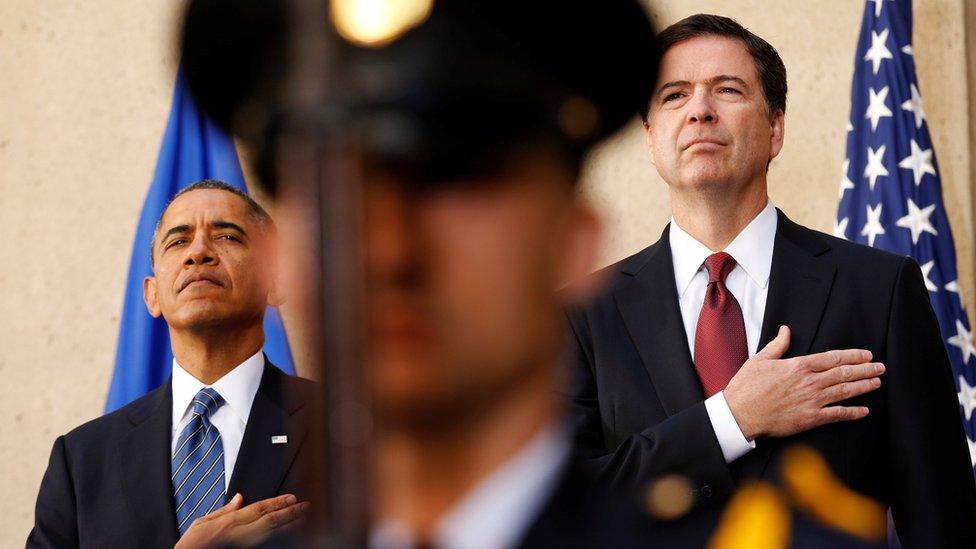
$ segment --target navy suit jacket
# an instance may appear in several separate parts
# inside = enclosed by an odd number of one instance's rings
[[[570,399],[579,451],[606,481],[636,488],[657,475],[679,472],[691,479],[696,494],[702,501],[725,498],[747,477],[776,478],[773,458],[791,443],[805,443],[820,452],[845,484],[890,506],[900,538],[907,547],[971,546],[976,537],[976,489],[948,358],[918,265],[911,259],[859,245],[798,226],[780,212],[759,349],[768,344],[782,324],[793,331],[787,357],[845,348],[865,348],[887,366],[880,389],[846,403],[867,406],[871,413],[863,420],[826,425],[788,438],[759,438],[756,449],[727,466],[707,415],[701,385],[695,373],[679,308],[667,228],[658,242],[595,275],[610,278],[608,290],[585,305],[568,312],[571,329],[571,363],[577,385]]]
[[[172,383],[168,381],[154,391],[116,411],[89,422],[56,439],[37,499],[34,526],[27,540],[27,548],[70,547],[173,547],[179,537],[173,503],[170,466],[172,422]],[[308,451],[303,451],[306,428],[307,403],[314,393],[313,382],[285,374],[267,361],[251,410],[227,494],[242,493],[245,505],[288,492],[306,500],[309,493],[302,479],[305,467],[299,461],[307,458]],[[289,438],[286,444],[271,445],[270,436],[284,434]]]

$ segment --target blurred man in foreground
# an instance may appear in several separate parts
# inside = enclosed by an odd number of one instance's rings
[[[663,54],[660,73],[644,119],[650,159],[669,187],[673,219],[659,242],[605,270],[612,283],[607,292],[571,314],[577,372],[581,381],[574,398],[580,448],[607,477],[635,486],[664,471],[685,473],[703,498],[725,498],[744,478],[773,476],[769,461],[791,443],[803,442],[821,453],[844,484],[890,506],[900,538],[908,546],[962,546],[976,538],[976,492],[947,357],[918,265],[914,261],[824,235],[795,224],[773,206],[767,195],[767,168],[783,147],[786,98],[786,69],[773,47],[729,18],[696,14],[665,29],[657,38]]]
[[[602,519],[582,514],[598,511],[582,498],[589,490],[569,473],[570,441],[554,391],[561,383],[559,306],[551,290],[567,277],[585,274],[594,256],[597,236],[593,216],[574,198],[574,168],[557,148],[540,144],[504,158],[496,174],[464,176],[447,187],[420,193],[395,176],[378,174],[368,182],[366,250],[368,255],[370,379],[378,407],[375,544],[379,547],[410,546],[406,541],[430,543],[438,547],[507,547],[561,542],[600,543],[607,530],[587,531]]]
[[[488,75],[496,62],[502,75],[536,72],[536,80],[516,81],[514,89],[470,90],[468,118],[449,121],[454,137],[442,135],[444,145],[457,139],[477,141],[461,169],[443,176],[417,170],[410,158],[377,156],[365,180],[365,233],[368,370],[377,410],[374,547],[426,546],[449,547],[635,546],[648,539],[644,520],[635,509],[605,503],[571,463],[571,438],[555,391],[563,385],[561,308],[579,296],[554,295],[555,288],[590,271],[600,238],[597,221],[574,190],[584,146],[616,129],[641,102],[631,94],[646,84],[622,74],[600,73],[596,58],[578,60],[575,74],[563,67],[573,56],[558,49],[579,25],[592,34],[594,48],[611,59],[625,54],[619,46],[651,38],[646,16],[631,2],[613,2],[587,21],[581,8],[572,3],[563,6],[567,28],[546,37],[542,10],[489,10],[490,32],[508,33],[501,41],[488,41],[490,54],[481,70]],[[450,13],[463,19],[450,24],[475,23],[479,9],[468,7]],[[428,31],[449,23],[434,11]],[[434,113],[425,122],[446,122],[451,113]],[[552,106],[540,101],[544,88],[551,87]]]
[[[266,306],[277,304],[271,260],[275,225],[269,215],[248,196],[222,182],[204,181],[190,186],[174,197],[161,216],[151,245],[154,275],[144,280],[145,302],[152,316],[162,315],[168,324],[174,359],[173,377],[161,387],[119,410],[80,426],[56,440],[37,500],[35,525],[27,541],[27,547],[206,547],[232,543],[252,543],[301,518],[309,505],[296,499],[306,492],[299,479],[305,400],[311,393],[310,382],[284,374],[267,360],[261,351],[264,341],[262,322]]]
[[[384,49],[362,52],[354,75],[376,69],[388,85],[361,92],[355,111],[370,123],[361,132],[365,278],[365,362],[375,411],[372,527],[368,542],[375,548],[576,547],[638,547],[669,536],[628,501],[607,499],[573,463],[570,430],[556,392],[564,386],[562,309],[585,294],[554,293],[556,288],[591,271],[599,240],[598,222],[574,188],[585,150],[636,116],[653,79],[622,66],[628,51],[648,52],[642,66],[653,73],[656,61],[650,24],[635,2],[616,1],[593,6],[579,1],[548,6],[514,3],[436,2],[428,20]],[[281,183],[282,212],[305,211],[308,199]],[[698,538],[667,538],[679,544],[701,545],[705,538]]]

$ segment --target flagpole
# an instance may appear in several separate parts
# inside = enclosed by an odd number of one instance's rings
[[[341,73],[335,46],[337,38],[328,24],[327,2],[312,0],[290,0],[291,35],[288,55],[292,68],[285,81],[286,124],[277,151],[280,182],[311,205],[312,264],[310,295],[316,306],[313,310],[312,332],[316,337],[313,351],[314,369],[320,381],[310,430],[315,458],[310,476],[314,481],[315,501],[309,521],[312,546],[363,547],[367,543],[370,520],[369,493],[371,409],[363,361],[363,320],[364,294],[360,238],[362,194],[355,143],[344,122],[347,114],[332,106],[342,104],[337,75]]]

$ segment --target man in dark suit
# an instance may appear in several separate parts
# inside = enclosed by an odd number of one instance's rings
[[[270,263],[274,222],[256,202],[227,184],[204,180],[180,192],[167,206],[158,223],[151,250],[154,274],[144,281],[145,300],[151,315],[167,320],[174,358],[172,378],[158,389],[112,413],[82,425],[57,439],[37,498],[35,525],[27,541],[27,547],[174,547],[199,547],[253,541],[302,516],[308,504],[297,500],[306,494],[300,478],[306,402],[311,393],[311,382],[286,375],[268,361],[261,351],[264,340],[262,320],[266,305],[278,303]]]
[[[598,274],[611,282],[605,294],[569,312],[577,386],[571,399],[577,423],[577,447],[604,477],[635,488],[659,474],[677,472],[688,476],[700,500],[722,500],[746,477],[773,477],[770,462],[788,443],[804,442],[822,453],[842,482],[890,506],[901,541],[907,546],[961,546],[976,540],[976,492],[946,352],[916,262],[832,237],[796,225],[772,205],[767,196],[766,170],[783,143],[786,88],[785,67],[772,46],[728,18],[698,14],[675,24],[659,34],[662,66],[645,118],[647,144],[653,163],[669,187],[673,218],[658,242]]]

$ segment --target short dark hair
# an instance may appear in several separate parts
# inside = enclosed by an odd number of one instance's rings
[[[736,39],[742,42],[753,59],[766,101],[768,114],[771,114],[778,110],[785,114],[787,90],[786,68],[778,52],[766,41],[748,30],[735,20],[722,16],[707,14],[695,14],[675,23],[663,30],[657,37],[658,50],[662,56],[673,46],[688,39],[704,36],[717,36]],[[649,112],[649,100],[642,109],[642,117],[646,122]]]
[[[263,232],[270,234],[275,231],[275,225],[272,218],[265,209],[246,193],[226,182],[214,179],[204,179],[188,186],[176,193],[166,204],[156,222],[149,249],[151,264],[154,268],[154,252],[155,240],[158,234],[163,216],[174,201],[181,196],[192,191],[204,189],[225,191],[234,194],[243,200],[246,204],[248,213],[257,223]]]

